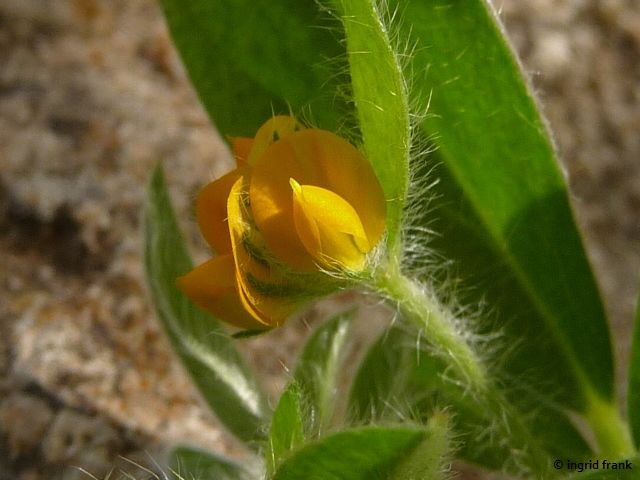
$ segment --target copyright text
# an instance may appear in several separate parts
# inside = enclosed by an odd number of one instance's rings
[[[633,466],[632,462],[628,460],[623,461],[613,462],[606,460],[594,460],[583,462],[575,462],[568,460],[564,461],[559,459],[553,463],[555,469],[560,470],[565,469],[580,472],[592,470],[632,470]]]

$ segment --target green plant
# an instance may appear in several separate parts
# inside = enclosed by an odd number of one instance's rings
[[[485,1],[335,0],[319,4],[310,0],[249,1],[161,0],[173,37],[201,100],[219,129],[228,135],[252,135],[273,113],[292,112],[320,129],[336,131],[357,145],[376,175],[386,199],[386,230],[382,241],[356,269],[331,264],[315,273],[330,278],[322,288],[360,288],[386,299],[399,316],[363,358],[348,392],[339,391],[348,408],[346,415],[336,415],[334,400],[341,355],[349,336],[349,312],[327,321],[309,338],[290,383],[273,410],[235,349],[232,336],[210,334],[224,331],[218,320],[196,308],[177,288],[174,281],[192,268],[174,218],[160,167],[152,175],[146,209],[146,270],[157,312],[176,349],[208,403],[226,427],[256,453],[253,461],[240,464],[219,456],[182,447],[173,452],[174,467],[202,478],[345,479],[446,479],[446,465],[452,457],[517,476],[538,478],[611,474],[616,478],[630,478],[640,436],[640,360],[640,339],[636,338],[629,387],[629,423],[621,416],[615,392],[610,337],[603,306],[574,221],[565,184],[543,120],[491,7]],[[230,221],[249,229],[232,236],[235,273],[244,274],[236,245],[256,231],[248,202],[232,201],[251,190],[241,172],[227,191]],[[296,285],[299,278],[284,261],[261,259],[278,272],[277,287]],[[247,279],[238,283],[245,307],[254,308]],[[475,288],[455,289],[451,277],[460,278]],[[259,328],[280,323],[256,315]],[[284,294],[263,288],[260,294],[273,299]],[[453,267],[441,268],[436,258],[453,260]],[[626,469],[604,471],[604,460]],[[275,128],[270,142],[279,142],[283,132]]]

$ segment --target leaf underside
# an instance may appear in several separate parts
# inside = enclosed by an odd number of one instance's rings
[[[158,316],[171,343],[208,405],[228,429],[241,440],[253,442],[262,438],[264,434],[263,426],[266,409],[266,400],[256,381],[233,344],[233,340],[224,330],[220,323],[210,315],[196,308],[176,287],[176,278],[191,270],[192,264],[181,236],[166,187],[162,168],[159,164],[152,174],[145,205],[144,226],[145,250],[145,272],[151,295]]]

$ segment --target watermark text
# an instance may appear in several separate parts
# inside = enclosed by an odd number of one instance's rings
[[[557,459],[553,464],[555,469],[558,470],[566,469],[567,470],[579,472],[595,470],[601,470],[605,471],[614,470],[633,470],[633,464],[630,460],[616,461],[611,461],[604,459],[579,462]]]

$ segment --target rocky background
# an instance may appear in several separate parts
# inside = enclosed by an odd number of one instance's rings
[[[0,480],[98,479],[123,477],[123,471],[142,479],[158,474],[165,447],[181,440],[232,454],[242,454],[203,408],[159,330],[147,300],[141,268],[140,208],[148,173],[156,162],[163,158],[176,204],[196,249],[204,254],[188,214],[190,200],[204,180],[228,170],[231,160],[199,104],[174,51],[155,0],[1,0],[0,13]],[[617,353],[622,360],[628,355],[631,321],[640,261],[640,2],[627,0],[494,0],[544,106],[568,172],[576,211],[618,335]],[[288,360],[322,304],[304,318],[263,339],[247,343],[250,361],[260,367],[266,388],[275,393],[284,380]]]

